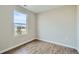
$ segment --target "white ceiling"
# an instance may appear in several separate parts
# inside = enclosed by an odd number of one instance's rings
[[[23,5],[25,6],[21,6],[33,12],[38,13],[50,10],[54,8],[57,8],[62,6],[64,5]]]

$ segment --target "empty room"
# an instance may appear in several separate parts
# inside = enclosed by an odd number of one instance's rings
[[[0,53],[3,54],[78,54],[79,52],[79,6],[77,5],[0,5]]]

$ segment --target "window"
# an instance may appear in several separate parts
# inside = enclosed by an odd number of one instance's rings
[[[27,33],[27,14],[24,14],[15,10],[14,11],[14,29],[15,35],[22,35]]]

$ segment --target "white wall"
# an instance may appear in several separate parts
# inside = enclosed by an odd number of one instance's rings
[[[38,36],[40,39],[49,41],[54,42],[61,43],[61,44],[73,47],[77,47],[76,44],[76,6],[64,6],[60,8],[56,8],[51,10],[50,11],[38,14]]]
[[[79,52],[79,6],[77,6],[77,19],[76,23],[77,27],[76,25],[77,32],[76,30],[77,38],[77,48]]]
[[[36,23],[35,25],[36,21],[35,23],[36,18],[35,14],[27,10],[17,6],[0,6],[0,51],[2,51],[10,48],[24,42],[29,42],[27,41],[34,40],[32,39],[36,37],[36,31],[35,33],[36,29],[35,30],[36,25],[35,27]],[[28,29],[29,30],[27,35],[23,35],[18,37],[17,35],[17,37],[15,36],[14,35],[13,29],[14,31],[13,24],[13,13],[12,15],[14,8],[15,10],[15,8],[21,11],[23,10],[27,11],[25,12],[28,13],[29,16]]]

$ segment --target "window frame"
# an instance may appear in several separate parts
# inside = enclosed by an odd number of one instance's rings
[[[23,36],[28,34],[28,19],[29,15],[28,14],[24,9],[23,10],[19,10],[23,8],[19,8],[20,9],[16,8],[13,10],[13,31],[14,29],[13,33],[14,31],[14,36]],[[26,15],[26,27],[25,30],[26,28],[26,33],[24,34],[19,35],[15,35],[15,28],[14,17],[14,11],[20,12],[21,13],[25,15]]]

